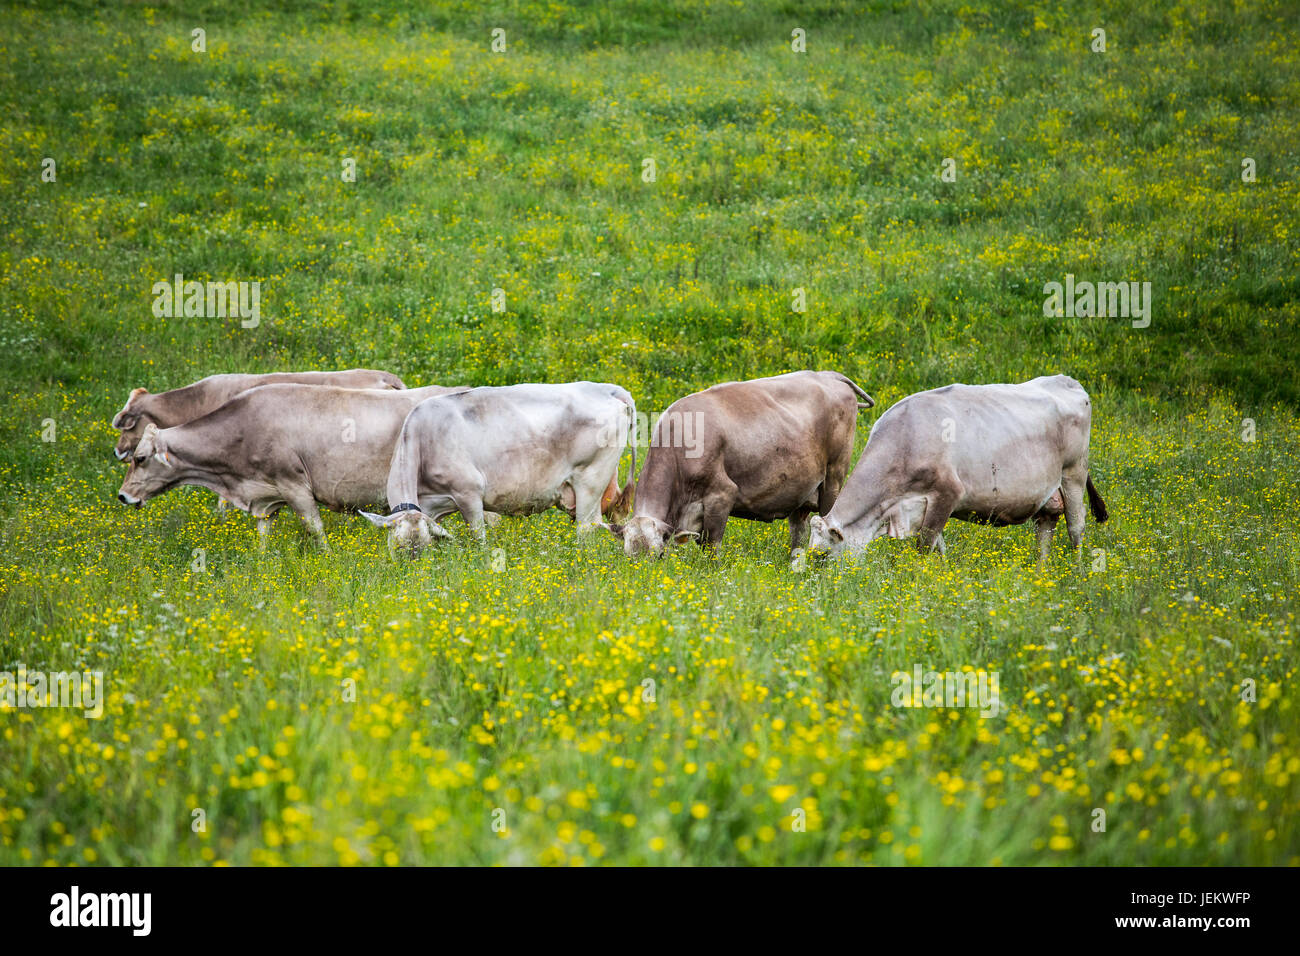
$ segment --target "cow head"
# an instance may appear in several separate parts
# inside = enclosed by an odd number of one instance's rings
[[[363,511],[360,513],[377,527],[388,529],[388,547],[391,554],[404,554],[416,559],[437,538],[452,538],[451,534],[435,521],[419,510],[409,508],[384,516]]]
[[[623,540],[625,554],[631,558],[643,554],[662,555],[667,543],[682,544],[699,537],[698,532],[681,530],[673,532],[667,523],[648,515],[639,515],[632,518],[624,525],[612,525],[610,530]]]
[[[133,450],[142,438],[147,425],[155,424],[149,415],[141,406],[141,398],[148,395],[147,390],[141,387],[132,390],[125,405],[115,416],[111,426],[121,432],[113,453],[120,461],[129,461]]]
[[[809,550],[834,557],[842,553],[846,547],[845,536],[839,527],[829,524],[821,515],[813,515],[810,520],[810,531]]]
[[[139,442],[134,444],[128,472],[118,494],[118,500],[124,504],[139,507],[146,501],[165,490],[174,482],[175,463],[169,453],[165,440],[155,424],[150,423],[144,427]]]

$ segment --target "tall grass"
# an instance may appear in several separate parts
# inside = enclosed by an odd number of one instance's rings
[[[1295,864],[1299,755],[1294,694],[1300,428],[1297,376],[1297,22],[1290,3],[1077,6],[682,3],[226,5],[219,7],[6,4],[0,18],[0,360],[0,668],[103,670],[109,695],[103,720],[57,709],[0,710],[0,863],[658,863]],[[600,380],[622,383],[648,411],[711,383],[808,367],[846,371],[886,406],[918,388],[1069,372],[1094,396],[1093,466],[1114,521],[1089,528],[1082,567],[1060,550],[1039,574],[1029,530],[950,526],[944,562],[886,542],[855,564],[790,566],[782,528],[734,522],[715,558],[683,548],[661,561],[627,562],[611,538],[580,545],[560,515],[503,521],[482,551],[463,538],[414,564],[389,561],[380,535],[356,517],[326,516],[333,552],[319,555],[286,516],[261,556],[248,518],[218,519],[209,493],[185,488],[129,513],[117,505],[110,419],[135,385],[162,391],[217,371],[347,367],[389,368],[412,384]],[[196,279],[261,280],[263,323],[153,317],[150,286],[179,272]],[[998,673],[1003,715],[891,706],[891,674],[914,666]],[[1078,279],[1153,283],[1153,323],[1043,317],[1044,282]],[[790,51],[793,28],[807,30],[808,53]],[[1088,49],[1096,26],[1107,29],[1107,53]],[[193,28],[207,30],[207,53],[190,52]],[[506,29],[507,53],[489,52],[495,27]],[[56,159],[57,182],[41,182],[42,158]]]

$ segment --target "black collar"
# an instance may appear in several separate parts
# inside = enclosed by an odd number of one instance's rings
[[[390,511],[390,515],[393,515],[408,511],[421,511],[420,507],[416,504],[410,503],[403,503],[393,507]]]

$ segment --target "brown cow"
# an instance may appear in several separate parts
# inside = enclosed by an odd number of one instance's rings
[[[113,419],[112,425],[120,434],[114,453],[119,460],[127,461],[150,423],[161,429],[184,424],[217,409],[239,393],[256,386],[271,384],[325,385],[348,388],[381,389],[406,389],[400,378],[387,372],[367,369],[352,369],[343,371],[290,372],[261,374],[220,374],[209,376],[190,385],[151,395],[144,387],[132,390],[126,403]]]
[[[729,516],[762,521],[789,519],[791,550],[800,547],[812,513],[826,514],[834,503],[850,467],[858,410],[874,406],[874,400],[846,376],[832,371],[800,371],[768,378],[720,384],[677,400],[660,418],[636,488],[634,516],[624,526],[611,529],[623,540],[626,554],[661,553],[667,539],[677,544],[695,538],[704,546],[712,546],[722,539]]]

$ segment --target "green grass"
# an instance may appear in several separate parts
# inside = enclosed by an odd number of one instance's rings
[[[1297,144],[1300,140],[1300,18],[1291,4],[1078,5],[678,3],[407,6],[402,3],[146,6],[4,4],[0,12],[0,450],[0,668],[103,670],[109,697],[101,721],[66,710],[0,711],[0,863],[564,863],[1293,864],[1300,860],[1300,729],[1294,695],[1300,426]],[[949,526],[946,561],[885,541],[856,564],[790,566],[783,527],[734,522],[716,557],[685,548],[660,561],[628,562],[611,538],[580,545],[561,515],[502,521],[481,551],[462,539],[414,563],[390,561],[381,535],[356,517],[326,516],[333,552],[319,555],[288,516],[262,556],[249,518],[217,519],[208,492],[183,488],[130,513],[118,505],[111,418],[135,385],[160,391],[218,371],[351,367],[389,368],[413,384],[617,381],[651,412],[715,381],[832,367],[859,381],[883,409],[916,389],[1069,372],[1094,396],[1093,465],[1113,522],[1089,526],[1082,568],[1059,550],[1040,575],[1030,530]],[[178,272],[195,279],[261,280],[263,323],[153,317],[150,286]],[[891,707],[891,674],[914,666],[997,671],[1004,713]],[[1044,282],[1151,281],[1153,321],[1043,318]],[[506,29],[507,53],[489,52],[492,28]],[[195,26],[207,30],[207,54],[189,51]],[[1089,51],[1095,26],[1107,29],[1108,52]],[[794,27],[807,30],[808,53],[789,50]],[[340,180],[342,158],[357,159],[357,183]],[[40,181],[45,156],[57,160],[57,183]],[[957,182],[939,179],[944,157],[957,159]],[[491,311],[491,289],[506,290],[507,312]]]

